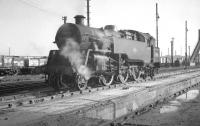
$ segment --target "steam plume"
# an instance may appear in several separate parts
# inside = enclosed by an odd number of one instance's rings
[[[86,78],[84,79],[88,80],[90,77],[91,73],[88,67],[84,65],[84,62],[83,57],[80,51],[80,47],[78,43],[71,38],[67,38],[69,39],[66,39],[66,41],[65,45],[62,50],[61,52],[61,56],[62,55],[69,60],[74,70],[84,77]]]
[[[109,38],[107,38],[105,33],[104,32],[96,31],[95,33],[99,39],[100,37],[100,39],[104,41],[101,41],[102,45],[103,45],[102,48],[104,50],[108,49],[111,45],[111,40],[110,42]]]

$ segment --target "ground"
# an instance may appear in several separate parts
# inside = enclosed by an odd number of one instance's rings
[[[159,105],[153,109],[146,113],[128,120],[126,123],[132,124],[156,126],[200,126],[200,101],[199,90],[200,88],[194,90],[192,90],[187,93],[180,96],[161,105]]]
[[[77,125],[82,126],[89,126],[103,125],[108,122],[109,122],[114,118],[118,117],[136,109],[139,106],[150,103],[146,101],[158,99],[155,97],[160,97],[161,93],[166,94],[173,94],[180,88],[186,87],[191,84],[195,84],[199,82],[196,77],[198,73],[186,73],[188,74],[178,75],[161,80],[138,83],[123,85],[127,88],[119,87],[113,88],[96,92],[92,92],[84,94],[71,97],[72,96],[67,96],[57,100],[56,99],[48,100],[48,102],[41,103],[35,104],[23,104],[19,107],[7,108],[7,106],[3,106],[1,110],[0,117],[0,125],[21,125],[19,126],[25,125],[34,126],[32,125],[45,126],[53,126],[57,125],[62,126],[73,126]],[[136,118],[127,120],[127,123],[138,124],[171,126],[172,125],[181,125],[185,123],[185,125],[189,125],[191,123],[198,125],[198,121],[200,118],[197,116],[200,112],[198,107],[200,98],[199,97],[199,90],[192,90],[185,95],[181,95],[181,96],[157,107],[156,107],[147,113]],[[170,85],[171,88],[166,88],[166,86],[158,86],[160,85]],[[181,80],[185,80],[187,77],[187,81],[181,81],[181,83],[175,84]],[[190,80],[190,78],[195,76],[195,80]],[[192,117],[190,121],[187,120],[189,119],[188,115]],[[90,119],[92,118],[99,118],[97,119]],[[47,99],[51,99],[50,97]]]

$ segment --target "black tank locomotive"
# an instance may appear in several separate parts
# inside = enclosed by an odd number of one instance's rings
[[[51,50],[49,54],[47,65],[48,82],[50,86],[54,87],[55,89],[68,88],[75,88],[80,90],[84,90],[89,82],[90,79],[94,78],[98,79],[98,82],[103,85],[108,85],[112,84],[114,80],[119,82],[124,83],[129,80],[136,80],[140,78],[144,79],[148,76],[153,77],[155,69],[159,69],[159,48],[155,47],[155,39],[151,35],[147,33],[143,33],[133,30],[124,30],[116,31],[114,25],[108,25],[103,28],[95,28],[89,27],[84,25],[84,16],[79,15],[75,17],[75,24],[71,23],[67,23],[62,25],[58,30],[55,38],[55,42],[60,50]]]

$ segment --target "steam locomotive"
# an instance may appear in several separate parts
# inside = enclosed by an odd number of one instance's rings
[[[71,23],[66,23],[61,26],[56,33],[55,42],[60,50],[51,50],[49,54],[47,65],[48,82],[50,86],[56,89],[69,88],[69,89],[74,88],[81,90],[86,89],[91,79],[97,79],[100,84],[105,85],[111,85],[115,81],[122,83],[124,83],[130,80],[136,80],[142,78],[144,79],[149,76],[152,78],[154,75],[155,70],[159,68],[160,64],[159,48],[155,46],[155,39],[150,34],[137,31],[133,30],[121,30],[117,31],[114,25],[108,25],[103,28],[95,28],[89,27],[84,25],[84,21],[85,17],[81,15],[78,15],[74,17],[75,19],[75,24]]]

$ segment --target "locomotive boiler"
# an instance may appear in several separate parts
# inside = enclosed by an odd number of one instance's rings
[[[113,25],[108,25],[103,28],[95,28],[89,27],[84,25],[84,19],[85,17],[81,15],[77,15],[75,18],[75,24],[71,23],[66,23],[61,26],[56,33],[55,42],[60,50],[51,50],[49,54],[47,65],[48,82],[50,86],[54,87],[56,89],[68,88],[70,89],[75,88],[81,90],[86,89],[89,82],[93,78],[97,79],[100,84],[105,85],[111,85],[115,79],[116,82],[124,83],[129,80],[136,80],[140,78],[144,79],[149,76],[153,78],[155,69],[159,68],[159,48],[155,46],[155,40],[150,34],[146,33],[139,32],[134,30],[121,30],[117,31]]]

